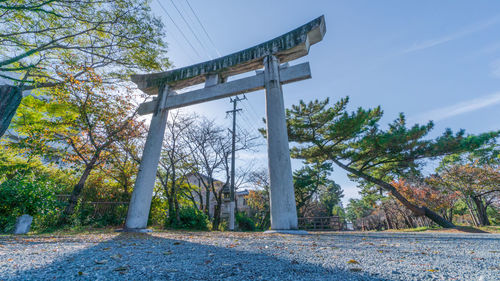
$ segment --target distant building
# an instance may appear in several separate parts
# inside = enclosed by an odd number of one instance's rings
[[[206,205],[206,188],[203,183],[204,181],[207,185],[210,181],[210,178],[204,175],[194,174],[190,174],[187,178],[188,183],[196,186],[200,188],[198,190],[191,193],[197,206],[200,210],[204,210]],[[235,191],[235,195],[236,207],[237,211],[248,213],[250,209],[247,204],[246,196],[250,193],[246,189],[239,191],[240,190]],[[209,216],[213,218],[215,206],[217,203],[214,193],[210,190],[209,205]],[[229,200],[224,198],[222,195],[221,217],[223,218],[228,217],[229,213]],[[224,182],[214,179],[215,189],[217,193],[224,187]]]

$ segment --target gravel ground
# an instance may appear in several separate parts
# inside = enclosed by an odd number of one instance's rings
[[[102,234],[55,236],[0,236],[0,280],[295,280],[500,280],[500,235],[483,234],[415,233],[318,233],[306,236],[252,233],[156,232],[152,234]]]

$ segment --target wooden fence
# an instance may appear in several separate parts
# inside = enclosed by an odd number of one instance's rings
[[[128,206],[129,202],[120,202],[112,201],[114,202],[98,201],[94,202],[88,201],[84,201],[79,203],[78,209],[82,216],[86,217],[87,219],[96,220],[103,219],[110,220],[118,222],[125,220],[127,214]],[[58,200],[60,201],[63,206],[66,205],[70,195],[62,194],[64,195],[57,195]]]
[[[298,218],[299,229],[310,230],[325,230],[338,231],[343,229],[343,223],[340,218],[341,217],[335,216],[328,217],[306,217]]]

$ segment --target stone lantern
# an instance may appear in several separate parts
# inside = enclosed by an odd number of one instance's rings
[[[231,200],[231,191],[229,185],[225,184],[222,188],[222,194],[224,202],[230,202]]]

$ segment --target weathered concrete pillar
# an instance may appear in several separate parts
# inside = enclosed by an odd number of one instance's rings
[[[168,85],[162,88],[161,86],[158,98],[158,107],[152,117],[139,169],[131,199],[129,206],[126,222],[126,230],[132,231],[136,230],[139,231],[146,228],[150,209],[153,191],[156,178],[157,169],[161,153],[162,145],[164,137],[168,114],[168,110],[164,109],[169,92]]]
[[[283,96],[280,82],[279,67],[279,62],[276,56],[269,56],[264,59],[265,72],[266,104],[267,132],[268,150],[268,158],[270,178],[270,192],[271,230],[296,230],[298,226],[290,156]]]

